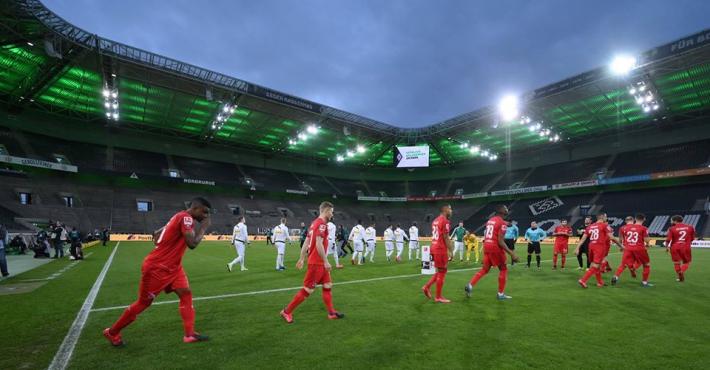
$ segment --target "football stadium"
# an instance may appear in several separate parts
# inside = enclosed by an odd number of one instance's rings
[[[421,127],[401,127],[97,35],[70,22],[39,0],[0,1],[0,326],[3,339],[1,369],[324,368],[708,368],[710,335],[710,197],[710,28],[700,29],[639,52],[609,55],[609,63],[518,93],[492,92],[498,102]]]

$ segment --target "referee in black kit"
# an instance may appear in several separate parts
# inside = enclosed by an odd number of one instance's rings
[[[583,259],[582,254],[586,255],[587,262],[586,263],[586,267],[588,270],[590,266],[589,251],[589,238],[580,246],[579,252],[576,257],[579,265],[578,270],[584,270],[583,263]],[[586,228],[592,223],[592,216],[586,216],[584,220],[584,226],[578,229],[577,230],[577,235],[581,238],[584,233]]]

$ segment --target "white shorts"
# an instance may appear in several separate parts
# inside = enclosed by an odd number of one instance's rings
[[[410,240],[409,243],[409,249],[414,250],[418,249],[419,247],[419,245],[418,240]]]
[[[367,241],[367,250],[370,251],[374,251],[376,243],[374,242],[376,241]]]
[[[285,242],[277,241],[273,243],[275,245],[277,250],[277,254],[285,254]]]
[[[353,242],[353,246],[355,251],[358,252],[363,252],[364,250],[364,246],[362,242]]]
[[[455,241],[454,244],[455,249],[459,249],[463,250],[464,248],[464,243],[462,242]]]
[[[394,249],[394,245],[393,242],[389,241],[386,241],[385,243],[385,247],[387,251],[390,251]]]
[[[245,244],[239,241],[234,241],[234,244],[233,244],[236,250],[237,254],[241,256],[244,255],[245,249]]]
[[[403,242],[396,242],[396,247],[398,252],[399,251],[403,250],[404,244]]]

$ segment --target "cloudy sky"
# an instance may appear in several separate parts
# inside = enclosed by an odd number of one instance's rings
[[[261,0],[257,1],[209,0],[43,0],[47,6],[72,23],[102,36],[292,94],[398,126],[417,127],[437,122],[496,102],[503,94],[525,92],[605,64],[618,52],[639,52],[710,27],[710,0],[625,1],[619,0],[575,1],[571,0],[497,1],[368,0],[358,1],[330,0]]]

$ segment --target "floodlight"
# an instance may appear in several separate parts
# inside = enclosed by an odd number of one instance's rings
[[[636,67],[637,62],[635,57],[630,56],[626,55],[617,55],[612,61],[610,65],[611,72],[619,76],[624,76],[628,74],[632,70]]]
[[[501,117],[504,121],[509,121],[514,119],[518,117],[519,112],[518,107],[519,102],[517,97],[513,95],[508,95],[503,97],[500,102],[498,107]]]
[[[480,147],[478,146],[474,146],[470,148],[470,153],[472,154],[476,154],[480,151]]]
[[[316,134],[318,132],[318,128],[314,125],[309,125],[306,130],[307,130],[308,133],[312,134]]]
[[[349,158],[354,156],[354,152],[353,152],[349,150],[346,152],[346,156],[349,157]]]
[[[340,162],[344,161],[344,157],[341,155],[337,155],[336,157],[336,161]]]

